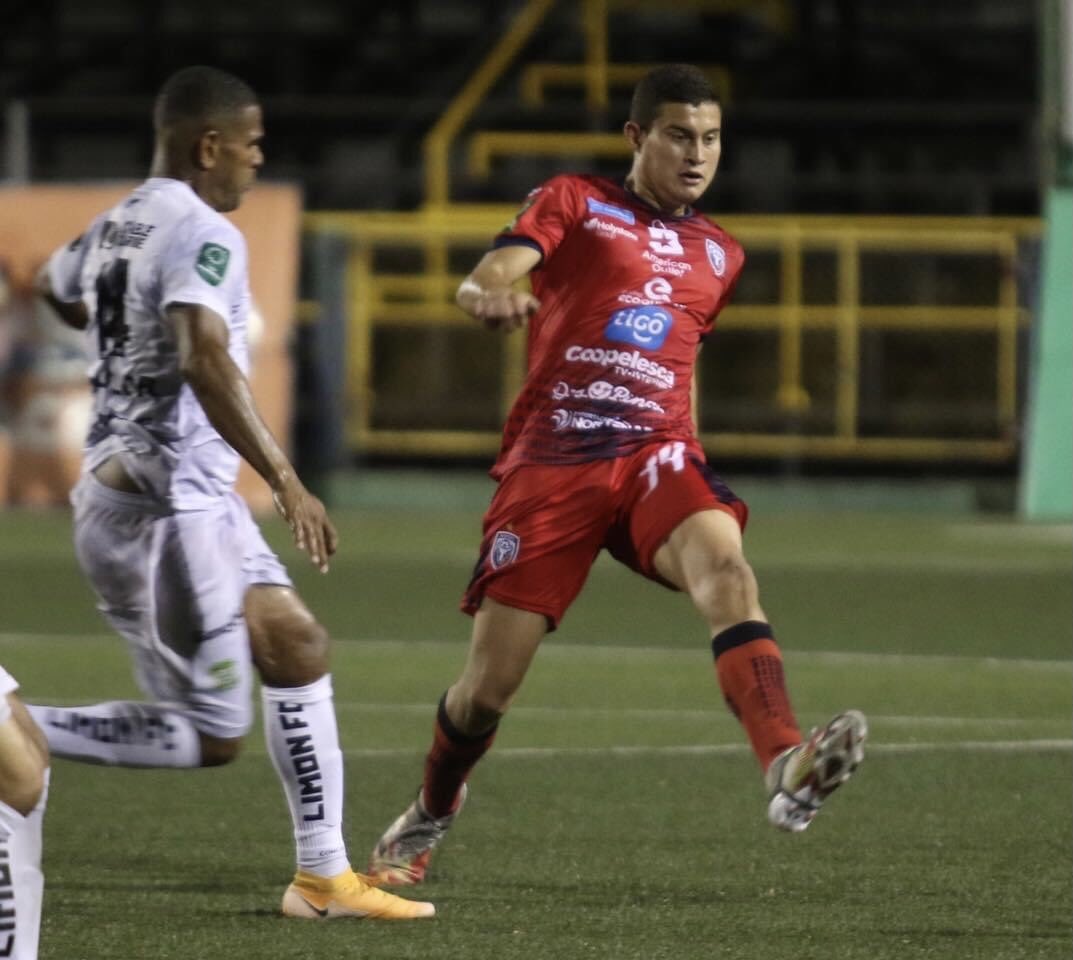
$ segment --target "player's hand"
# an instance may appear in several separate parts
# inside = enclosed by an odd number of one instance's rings
[[[322,574],[329,570],[328,558],[337,550],[338,536],[322,502],[310,493],[295,477],[272,493],[276,509],[289,527],[297,547],[308,553],[312,563]]]
[[[510,332],[525,325],[529,317],[539,309],[540,302],[530,293],[509,289],[484,289],[474,304],[473,312],[476,319],[480,320],[490,329]]]

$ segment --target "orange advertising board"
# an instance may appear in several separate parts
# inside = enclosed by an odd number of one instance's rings
[[[300,237],[301,193],[295,186],[269,183],[256,186],[238,211],[228,215],[244,233],[249,248],[251,290],[264,324],[253,354],[252,384],[254,396],[268,426],[286,449],[289,435],[292,373],[288,347],[295,310]],[[79,235],[96,215],[119,201],[135,183],[65,184],[0,188],[0,263],[6,268],[13,291],[26,293],[36,269],[55,248]],[[271,509],[271,496],[265,484],[244,464],[238,488],[255,510]]]

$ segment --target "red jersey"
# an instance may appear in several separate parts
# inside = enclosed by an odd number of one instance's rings
[[[694,211],[678,218],[663,214],[612,180],[593,176],[558,175],[533,191],[516,220],[496,238],[496,246],[521,243],[538,248],[543,260],[531,274],[532,289],[542,306],[528,321],[528,375],[506,423],[500,455],[492,472],[497,478],[520,463],[571,463],[624,456],[646,443],[695,438],[689,397],[697,351],[732,292],[745,260],[742,248],[730,235]]]

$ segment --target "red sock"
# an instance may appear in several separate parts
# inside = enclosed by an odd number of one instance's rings
[[[790,703],[785,684],[781,654],[768,624],[757,621],[744,621],[718,634],[712,642],[717,677],[727,705],[743,725],[754,751],[764,770],[784,750],[801,742],[802,737]]]
[[[434,732],[434,740],[425,761],[423,791],[423,804],[427,812],[434,817],[441,817],[451,813],[456,806],[459,792],[472,769],[492,745],[498,725],[479,735],[471,736],[458,731],[451,722],[446,712],[446,693],[439,702]]]

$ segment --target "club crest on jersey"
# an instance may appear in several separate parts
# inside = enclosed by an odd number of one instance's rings
[[[632,226],[635,222],[635,216],[633,212],[627,209],[603,202],[591,197],[587,197],[586,200],[589,211],[594,214],[602,214],[619,220]]]
[[[200,277],[212,286],[218,286],[224,279],[229,262],[230,254],[228,249],[218,244],[212,243],[204,243],[200,249],[195,265],[196,271]]]
[[[496,532],[493,539],[490,552],[490,561],[494,569],[500,569],[514,562],[517,558],[520,548],[520,539],[517,535],[509,531],[501,530]]]
[[[724,276],[726,268],[726,256],[725,251],[721,245],[708,237],[705,241],[705,246],[708,259],[714,274],[718,277]]]
[[[673,317],[668,311],[656,306],[643,306],[620,310],[612,314],[604,331],[604,336],[609,340],[631,344],[645,350],[657,349],[662,346],[673,324]]]

